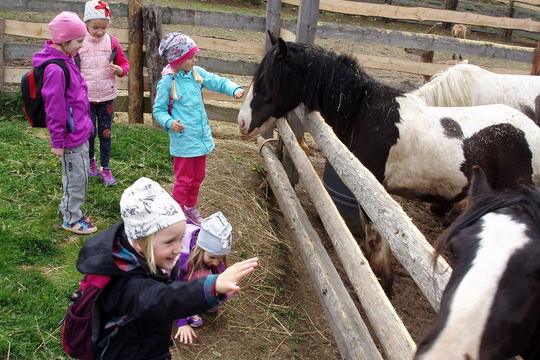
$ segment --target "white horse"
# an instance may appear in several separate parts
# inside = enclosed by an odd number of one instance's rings
[[[471,64],[459,64],[433,76],[430,81],[412,93],[424,99],[429,106],[455,107],[497,104],[504,104],[512,107],[520,111],[539,124],[540,116],[540,76],[500,74],[491,72]]]

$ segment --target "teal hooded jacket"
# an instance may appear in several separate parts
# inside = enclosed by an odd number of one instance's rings
[[[240,86],[230,80],[207,71],[195,65],[194,70],[202,77],[202,83],[195,80],[193,71],[181,71],[174,76],[175,85],[178,98],[172,102],[171,115],[168,111],[171,85],[173,77],[171,72],[164,69],[162,79],[157,83],[156,96],[153,107],[153,115],[156,120],[167,132],[170,138],[170,155],[177,157],[195,157],[209,154],[215,147],[208,118],[205,109],[202,96],[202,88],[232,96]],[[173,120],[179,120],[184,127],[184,131],[176,133],[171,130]]]

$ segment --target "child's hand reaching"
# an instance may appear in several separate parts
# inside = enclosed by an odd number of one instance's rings
[[[179,327],[174,337],[175,339],[176,340],[184,344],[192,344],[194,339],[194,338],[198,338],[196,333],[190,325],[185,325],[180,327]]]
[[[171,127],[171,130],[174,132],[181,132],[183,131],[185,127],[181,124],[180,120],[173,120]]]
[[[233,292],[237,292],[241,289],[237,284],[242,278],[254,271],[254,269],[258,264],[258,258],[252,258],[235,264],[229,267],[222,273],[218,277],[216,283],[216,291],[221,294],[226,294],[231,291]]]
[[[244,89],[242,88],[237,90],[236,90],[234,94],[234,97],[238,99],[242,98],[244,94]]]
[[[113,74],[117,76],[119,76],[123,75],[123,69],[119,66],[112,63],[108,63],[109,71]]]

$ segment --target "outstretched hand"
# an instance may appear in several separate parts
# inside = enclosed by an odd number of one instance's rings
[[[258,266],[258,258],[251,258],[235,264],[229,267],[222,273],[218,277],[216,283],[216,291],[221,294],[226,294],[229,292],[238,292],[241,288],[236,284],[243,278],[255,270],[253,269]]]
[[[190,325],[186,325],[179,327],[176,334],[175,334],[174,338],[178,341],[185,344],[191,344],[196,337],[197,339],[197,335]]]
[[[244,94],[244,90],[242,87],[241,89],[237,89],[234,94],[234,97],[238,99],[242,98]]]

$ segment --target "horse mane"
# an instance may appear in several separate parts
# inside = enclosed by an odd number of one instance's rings
[[[338,136],[344,144],[350,140],[356,125],[353,118],[361,118],[363,112],[368,110],[367,102],[382,104],[386,102],[390,103],[394,97],[403,95],[402,91],[373,78],[364,71],[352,55],[348,54],[338,54],[319,47],[287,42],[287,56],[288,70],[297,68],[304,69],[305,73],[300,86],[299,100],[310,109],[320,111],[322,116],[330,125],[335,125],[334,129],[340,129]],[[264,73],[272,74],[274,81],[273,89],[269,89],[272,96],[277,99],[284,95],[279,93],[283,85],[294,86],[290,84],[283,61],[269,60],[263,69]],[[274,52],[272,59],[276,57]]]
[[[534,224],[540,224],[540,187],[529,185],[522,185],[514,190],[509,190],[498,193],[483,194],[472,198],[469,206],[445,231],[438,239],[435,245],[435,251],[434,262],[450,244],[453,237],[462,230],[470,226],[487,214],[500,209],[513,207],[528,215]]]
[[[474,78],[480,74],[486,75],[491,73],[490,72],[475,65],[467,64],[458,64],[434,75],[431,80],[412,93],[424,99],[428,106],[460,107],[463,106],[472,106],[472,95]]]

